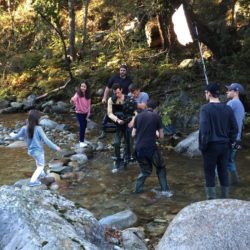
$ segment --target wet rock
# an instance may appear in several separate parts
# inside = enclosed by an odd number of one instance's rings
[[[9,101],[5,100],[0,100],[0,109],[3,109],[8,107],[9,105]]]
[[[54,129],[56,128],[58,124],[55,122],[49,119],[45,118],[44,118],[42,119],[41,119],[39,123],[43,128],[48,129]]]
[[[41,181],[41,182],[47,186],[49,186],[56,181],[55,180],[55,179],[56,178],[47,176],[39,180]]]
[[[124,249],[142,250],[146,250],[148,249],[145,243],[144,238],[145,238],[144,233],[144,229],[140,227],[136,227],[138,228],[129,228],[122,231],[122,240]]]
[[[56,159],[49,161],[48,166],[50,169],[55,168],[59,168],[63,166],[64,162],[61,160],[54,160]]]
[[[23,106],[23,103],[17,102],[11,102],[10,105],[11,107],[16,109],[17,110],[21,110]]]
[[[60,114],[68,112],[69,108],[69,105],[67,103],[60,101],[59,100],[56,104],[52,105],[51,106],[51,112],[58,114]]]
[[[27,179],[23,179],[19,180],[16,182],[15,182],[14,186],[19,188],[21,189],[28,190],[32,189],[30,190],[46,190],[47,188],[47,186],[46,185],[42,183],[43,184],[38,186],[32,187],[29,186],[30,180],[30,178]]]
[[[170,224],[161,240],[156,248],[157,250],[166,249],[176,250],[183,249],[193,250],[200,249],[214,250],[225,249],[233,249],[242,250],[249,249],[250,243],[250,239],[249,235],[250,229],[250,202],[246,201],[229,199],[220,200],[216,200],[197,202],[186,207],[180,211]]]
[[[0,110],[0,114],[7,114],[14,113],[18,111],[18,109],[14,107],[6,107],[8,108],[4,108]]]
[[[23,141],[17,141],[13,142],[6,147],[13,148],[18,148],[23,147],[21,148],[26,147],[26,143]]]
[[[34,250],[43,249],[59,250],[66,249],[72,249],[76,250],[85,249],[97,250],[102,249],[112,249],[110,245],[105,239],[103,227],[98,222],[91,212],[85,209],[76,207],[74,203],[61,196],[54,194],[47,190],[23,190],[10,186],[2,186],[0,189],[0,243],[1,249],[16,249],[23,250],[30,249]]]
[[[103,225],[106,225],[113,226],[118,229],[124,229],[129,227],[133,225],[137,222],[137,217],[130,209],[123,211],[122,211],[118,213],[105,217],[98,221]]]
[[[68,172],[72,172],[73,168],[69,166],[59,166],[57,167],[51,167],[50,170],[51,173],[55,173],[60,174],[60,175]]]
[[[29,95],[26,99],[23,100],[24,107],[23,108],[24,112],[25,111],[29,110],[35,107],[36,95],[34,94]]]
[[[88,130],[92,130],[98,127],[98,124],[90,119],[87,119],[87,128]]]
[[[96,151],[100,151],[104,150],[104,144],[102,142],[98,141],[97,144],[97,146]]]
[[[72,155],[70,158],[71,161],[76,161],[80,164],[83,164],[87,162],[88,160],[88,158],[86,154],[74,154],[76,155]]]
[[[76,172],[67,172],[69,173],[65,173],[62,175],[61,176],[62,179],[66,179],[73,180],[77,178],[77,176]]]
[[[61,178],[59,174],[55,173],[50,173],[46,176],[49,177],[55,178],[53,179],[57,182],[60,182]]]
[[[190,157],[200,156],[201,154],[201,153],[198,147],[199,147],[198,140],[199,131],[194,131],[196,132],[191,133],[188,137],[183,140],[176,145],[175,150],[176,152],[183,153]]]
[[[54,191],[59,189],[59,184],[55,182],[50,185],[50,190],[53,190]]]

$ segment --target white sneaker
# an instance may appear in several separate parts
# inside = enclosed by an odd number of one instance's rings
[[[163,191],[162,190],[161,195],[167,197],[165,198],[169,198],[173,196],[173,192],[171,191]]]
[[[79,143],[80,148],[83,148],[88,146],[88,144],[84,142],[80,142],[80,145]]]

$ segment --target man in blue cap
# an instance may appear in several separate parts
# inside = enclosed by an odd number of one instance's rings
[[[226,85],[227,90],[226,94],[228,99],[230,99],[227,103],[227,105],[231,107],[232,109],[237,122],[238,128],[237,138],[230,151],[228,164],[229,178],[230,184],[233,185],[237,184],[239,181],[237,169],[236,164],[236,155],[241,146],[241,138],[243,123],[245,115],[245,110],[243,104],[240,99],[240,95],[244,94],[244,89],[242,85],[238,83],[231,83],[230,85]]]

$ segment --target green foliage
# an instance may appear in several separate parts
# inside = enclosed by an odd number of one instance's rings
[[[250,116],[246,116],[248,117],[245,117],[244,124],[246,127],[250,128]]]
[[[162,118],[163,125],[166,126],[171,125],[172,122],[171,117],[173,114],[174,109],[175,111],[175,105],[173,104],[171,105],[164,106],[166,105],[161,106],[160,110]]]
[[[25,52],[23,55],[22,53],[16,54],[9,60],[11,65],[12,65],[12,70],[15,72],[20,72],[26,70],[32,69],[39,65],[42,55],[35,52]]]

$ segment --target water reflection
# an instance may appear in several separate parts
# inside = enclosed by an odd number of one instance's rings
[[[145,183],[145,193],[139,195],[132,193],[135,181],[139,171],[138,165],[135,163],[129,165],[128,169],[114,174],[111,173],[111,163],[110,152],[95,153],[94,157],[88,164],[84,170],[85,176],[80,182],[74,182],[69,185],[62,185],[59,192],[66,197],[78,203],[92,212],[98,219],[105,216],[130,208],[136,213],[139,219],[138,225],[143,225],[146,229],[146,233],[155,240],[162,236],[169,222],[179,210],[191,203],[204,200],[204,181],[202,169],[202,160],[199,158],[190,159],[174,152],[165,150],[164,155],[167,166],[167,174],[169,183],[171,188],[174,192],[174,196],[170,199],[164,198],[157,198],[152,190],[158,187],[158,182],[155,170]],[[12,184],[19,179],[30,177],[33,171],[34,166],[34,162],[26,153],[26,149],[15,149],[0,147],[0,184]],[[246,200],[250,200],[250,190],[249,186],[250,178],[250,171],[249,167],[250,160],[249,147],[245,147],[239,153],[238,166],[240,177],[240,185],[231,189],[231,197]],[[5,120],[6,124],[10,124],[14,127],[14,122],[18,116],[8,116],[9,120]],[[46,157],[47,163],[54,155],[49,149],[46,153]]]

